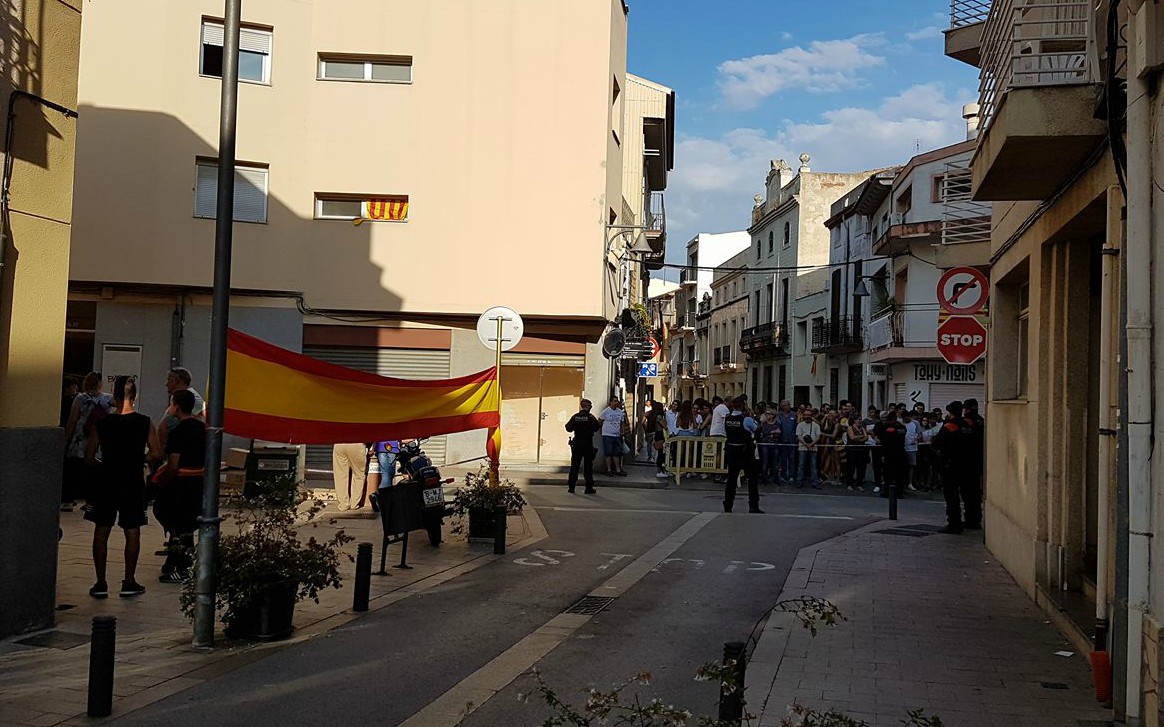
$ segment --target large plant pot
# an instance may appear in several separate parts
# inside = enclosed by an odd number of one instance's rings
[[[263,593],[244,608],[234,610],[234,617],[225,630],[227,635],[234,638],[268,641],[283,639],[293,632],[293,616],[298,586],[295,582],[270,585]]]
[[[473,539],[479,539],[492,541],[494,539],[497,525],[495,515],[495,510],[491,508],[469,508],[468,521],[468,538]]]

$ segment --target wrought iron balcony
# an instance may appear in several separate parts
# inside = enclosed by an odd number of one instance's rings
[[[691,331],[695,329],[695,316],[690,314],[681,314],[676,317],[675,328],[681,331]]]
[[[679,282],[681,287],[694,286],[698,283],[698,270],[684,267],[680,272]]]
[[[783,325],[776,323],[770,322],[742,330],[739,348],[751,358],[771,358],[789,355],[787,335]]]
[[[701,379],[706,377],[706,373],[701,368],[700,361],[697,359],[693,361],[686,361],[676,362],[676,370],[680,378],[687,379]]]
[[[813,339],[812,348],[813,352],[831,354],[845,354],[860,351],[863,346],[862,322],[860,317],[852,316],[839,316],[831,318],[818,320],[814,322],[812,335]]]

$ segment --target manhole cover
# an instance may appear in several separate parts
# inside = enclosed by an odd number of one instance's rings
[[[87,635],[58,631],[54,631],[28,637],[14,642],[21,645],[66,650],[88,643],[89,639]]]
[[[563,613],[587,615],[596,615],[605,609],[609,604],[615,600],[613,597],[586,596],[581,599]]]

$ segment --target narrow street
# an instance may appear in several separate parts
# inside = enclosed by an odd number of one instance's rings
[[[530,495],[549,534],[549,539],[438,587],[361,618],[341,628],[114,721],[126,725],[190,725],[243,721],[270,724],[327,722],[340,713],[351,724],[400,724],[616,575],[681,529],[689,534],[674,551],[652,562],[638,561],[647,571],[624,593],[544,656],[530,661],[566,698],[589,686],[608,686],[646,670],[655,677],[648,693],[711,713],[716,708],[716,687],[692,681],[698,665],[720,658],[723,641],[747,639],[756,623],[776,601],[798,549],[868,523],[879,500],[807,495],[769,495],[764,498],[765,515],[722,514],[717,493],[603,489],[597,497],[572,496],[556,488],[538,487]],[[516,696],[532,683],[524,676],[507,686],[464,721],[464,725],[537,724],[544,707],[520,704]],[[906,502],[902,511],[934,511],[933,503]],[[419,724],[453,724],[458,719],[440,719],[430,711]],[[508,655],[522,659],[520,648]]]

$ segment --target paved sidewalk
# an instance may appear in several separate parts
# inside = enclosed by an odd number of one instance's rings
[[[899,727],[913,708],[940,717],[945,727],[1071,727],[1106,723],[1109,714],[1096,703],[1086,653],[1060,657],[1054,652],[1075,650],[973,535],[953,536],[934,534],[912,537],[881,532],[896,527],[924,533],[936,523],[880,522],[800,551],[780,600],[806,595],[829,599],[839,607],[847,620],[812,637],[790,614],[774,615],[765,626],[748,668],[749,710],[760,715],[759,726],[778,725],[794,702],[819,710],[835,708],[874,727]]]
[[[85,718],[89,653],[88,636],[93,615],[110,614],[118,617],[113,716],[117,717],[285,648],[359,617],[351,611],[353,563],[341,562],[344,588],[322,592],[319,604],[307,600],[296,605],[296,630],[290,639],[270,644],[234,642],[220,635],[215,649],[197,650],[190,645],[193,629],[178,607],[180,586],[157,583],[163,557],[153,554],[162,546],[162,529],[150,525],[142,530],[142,555],[136,577],[148,590],[143,596],[126,599],[116,596],[123,569],[122,549],[124,542],[117,529],[110,540],[109,575],[112,596],[100,601],[87,596],[94,579],[90,549],[92,526],[77,512],[61,514],[63,532],[58,563],[57,627],[52,630],[0,640],[0,727],[45,727],[58,724],[89,725],[101,721]],[[471,544],[452,534],[446,520],[446,543],[432,549],[423,530],[412,534],[408,556],[412,570],[391,569],[400,559],[400,543],[389,546],[387,577],[372,577],[370,610],[376,610],[447,581],[497,559],[490,544]],[[323,514],[336,518],[321,528],[342,528],[357,539],[345,548],[354,556],[358,541],[374,542],[373,572],[379,568],[380,519],[339,517],[332,504]],[[528,545],[547,536],[534,510],[529,507],[523,516],[509,518],[508,540],[512,549]],[[18,643],[31,637],[43,640],[40,646]]]

